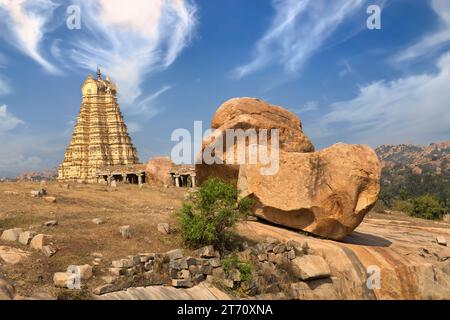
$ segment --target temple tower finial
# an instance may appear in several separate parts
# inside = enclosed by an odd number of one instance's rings
[[[99,66],[97,66],[97,78],[98,80],[102,80],[102,76],[101,71]]]

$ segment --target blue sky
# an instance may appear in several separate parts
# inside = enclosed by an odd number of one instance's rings
[[[23,171],[55,168],[62,160],[65,149],[69,142],[81,101],[80,87],[89,72],[93,73],[97,64],[119,84],[119,102],[141,160],[145,162],[151,156],[168,155],[175,143],[170,141],[171,132],[179,127],[193,130],[193,122],[200,119],[207,126],[216,109],[229,98],[245,96],[258,97],[297,113],[303,122],[304,129],[318,149],[340,142],[369,144],[374,147],[383,144],[410,143],[425,144],[450,138],[450,0],[218,0],[86,0],[70,1],[48,0],[0,0],[0,176],[16,174]],[[381,6],[381,30],[370,30],[366,27],[367,7],[373,4]],[[77,5],[81,10],[81,30],[69,30],[66,25],[66,10],[71,5]]]

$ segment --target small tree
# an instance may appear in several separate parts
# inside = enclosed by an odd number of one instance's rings
[[[447,190],[445,201],[446,213],[450,213],[450,186]]]
[[[403,212],[411,215],[413,211],[413,205],[410,201],[404,200],[395,199],[392,206],[393,210]]]
[[[223,244],[227,230],[235,225],[238,220],[247,216],[252,212],[250,210],[253,205],[253,200],[246,198],[239,200],[239,191],[235,186],[228,184],[217,178],[211,178],[202,184],[198,191],[192,194],[190,200],[182,205],[180,216],[180,225],[184,241],[187,245],[194,246],[208,245],[212,244],[219,246]]]
[[[412,206],[411,215],[416,217],[428,219],[432,220],[433,219],[440,219],[444,213],[445,209],[441,205],[437,199],[430,195],[425,195],[412,199]]]

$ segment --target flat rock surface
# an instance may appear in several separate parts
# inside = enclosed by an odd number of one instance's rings
[[[0,246],[0,262],[2,262],[6,264],[13,265],[20,263],[22,260],[26,259],[29,255],[30,254],[20,249],[4,246]]]
[[[416,220],[406,221],[377,218],[368,218],[349,236],[340,242],[311,237],[271,225],[258,222],[247,222],[239,225],[239,233],[249,235],[255,239],[269,236],[282,240],[294,240],[300,243],[307,242],[313,254],[322,256],[330,267],[332,278],[328,281],[327,286],[310,284],[302,293],[305,299],[319,296],[340,299],[450,299],[450,248],[438,245],[435,240],[438,235],[450,238],[450,231],[449,224],[439,223],[434,224],[428,223],[418,224]],[[368,270],[376,266],[381,272],[380,287],[373,290],[369,289],[366,285]],[[326,290],[326,294],[318,294],[321,290]]]
[[[206,284],[200,284],[200,285],[187,289],[177,289],[172,287],[160,286],[155,286],[135,288],[130,288],[125,291],[111,293],[96,297],[97,300],[226,300],[230,299],[228,295],[217,289]]]

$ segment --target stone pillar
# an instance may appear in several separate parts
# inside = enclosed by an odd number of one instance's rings
[[[196,188],[196,176],[195,175],[191,175],[192,187],[192,188]]]
[[[176,187],[180,187],[180,176],[175,176],[175,185]]]
[[[128,184],[127,178],[127,174],[122,174],[123,183]]]
[[[139,174],[138,177],[138,184],[140,187],[143,183],[143,178],[142,174]]]
[[[107,185],[110,186],[113,178],[111,175],[107,177]]]

